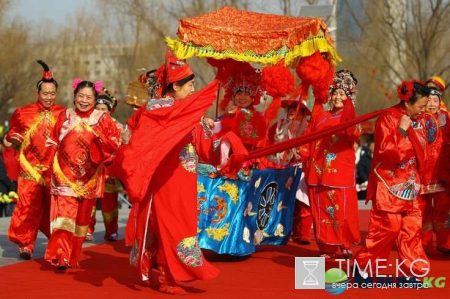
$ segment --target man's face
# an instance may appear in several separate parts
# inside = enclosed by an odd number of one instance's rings
[[[37,96],[38,100],[45,108],[49,108],[54,105],[56,100],[57,94],[57,92],[55,84],[47,82],[43,82],[41,85],[41,88],[39,92],[37,92]]]

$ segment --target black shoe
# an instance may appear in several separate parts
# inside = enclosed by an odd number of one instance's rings
[[[19,254],[20,258],[22,258],[24,260],[30,260],[32,256],[32,252],[29,248],[25,247],[20,247],[19,250]]]
[[[66,269],[67,271],[68,266],[66,265],[59,265],[57,266],[56,267],[55,272],[58,273],[65,273]]]

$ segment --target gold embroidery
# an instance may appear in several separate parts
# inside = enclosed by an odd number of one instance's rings
[[[75,231],[75,221],[69,218],[65,217],[57,217],[51,224],[51,232],[52,232],[56,229],[58,229],[68,231],[74,233]]]

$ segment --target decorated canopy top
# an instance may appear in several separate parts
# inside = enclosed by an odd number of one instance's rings
[[[292,17],[243,11],[228,7],[224,7],[218,10],[201,15],[180,20],[178,31],[178,39],[167,38],[167,43],[177,57],[181,59],[187,59],[194,56],[199,57],[209,57],[217,59],[223,59],[230,58],[235,60],[268,64],[274,64],[285,58],[285,65],[296,65],[296,58],[309,56],[318,50],[322,53],[329,53],[331,62],[336,65],[340,59],[334,48],[333,41],[329,35],[327,27],[321,18]]]

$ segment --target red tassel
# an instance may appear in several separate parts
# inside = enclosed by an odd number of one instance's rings
[[[334,76],[334,69],[329,61],[322,56],[320,52],[316,52],[312,55],[307,57],[303,57],[298,65],[296,69],[297,74],[300,78],[302,80],[302,84],[311,85],[315,99],[321,103],[326,103],[328,99],[328,93],[329,85],[332,80]]]
[[[279,109],[281,108],[281,98],[279,97],[275,97],[277,98],[273,98],[272,102],[269,105],[264,114],[264,117],[268,123],[273,120],[277,118]]]
[[[277,65],[273,66],[268,66],[262,69],[261,87],[267,92],[267,94],[275,98],[279,98],[284,97],[289,94],[294,90],[295,80],[294,76],[291,73],[284,65],[284,60],[281,60]]]

